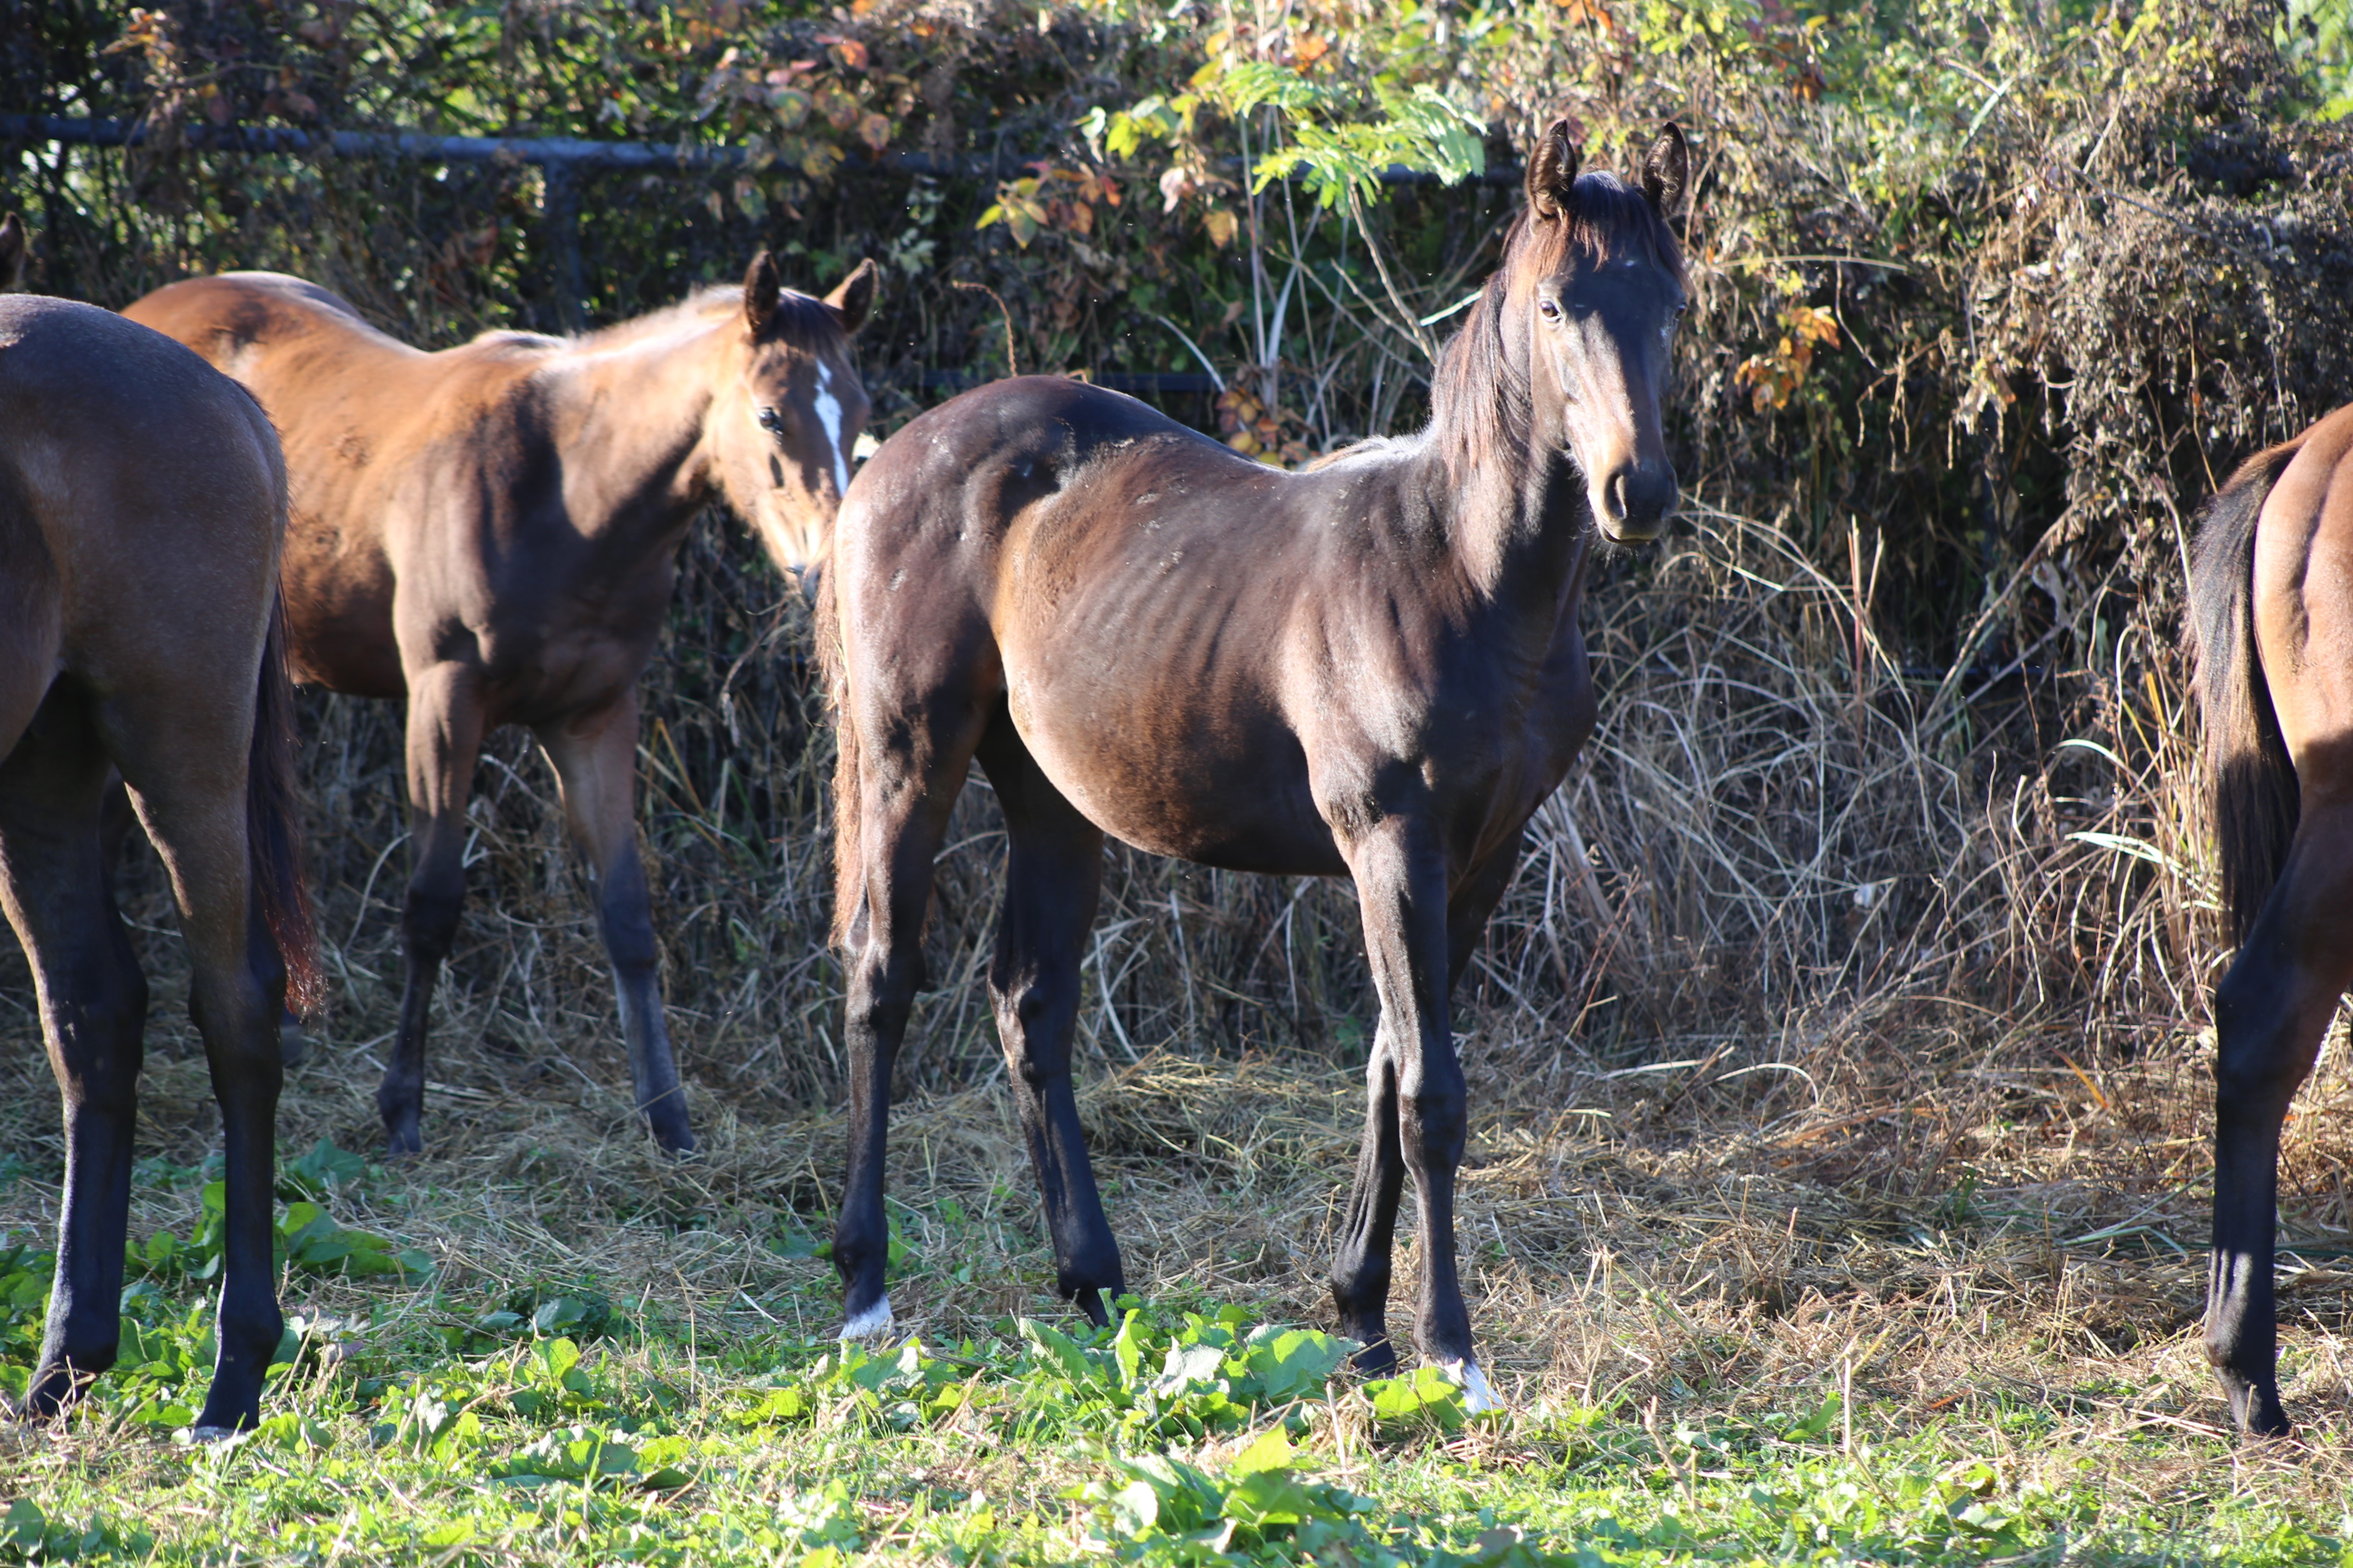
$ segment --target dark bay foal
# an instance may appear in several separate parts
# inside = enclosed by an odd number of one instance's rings
[[[2227,906],[2241,951],[2215,992],[2215,1188],[2205,1343],[2242,1433],[2280,1436],[2291,1429],[2278,1394],[2274,1289],[2277,1164],[2282,1127],[2293,1096],[2312,1068],[2340,997],[2353,979],[2353,406],[2242,465],[2211,504],[2198,535],[2189,595],[2206,756]]]
[[[1007,891],[988,982],[1065,1293],[1100,1321],[1124,1277],[1083,1146],[1070,1073],[1082,946],[1095,910],[1103,835],[1214,867],[1355,879],[1379,1005],[1363,1147],[1332,1277],[1342,1331],[1365,1342],[1364,1370],[1395,1364],[1385,1317],[1401,1184],[1412,1175],[1425,1257],[1417,1325],[1421,1350],[1487,1402],[1453,1255],[1454,1178],[1466,1137],[1465,1086],[1450,1030],[1449,994],[1514,871],[1526,819],[1559,782],[1593,725],[1596,700],[1576,616],[1594,542],[1654,538],[1678,499],[1659,423],[1672,329],[1685,304],[1684,269],[1665,218],[1687,177],[1683,137],[1668,126],[1633,184],[1577,169],[1565,124],[1540,139],[1502,263],[1438,367],[1431,426],[1411,440],[1368,442],[1301,474],[1268,469],[1125,397],[1063,379],[1027,377],[968,393],[910,423],[866,466],[843,505],[818,628],[840,726],[837,929],[848,953],[847,1034],[852,1058],[849,1162],[833,1256],[847,1287],[845,1335],[886,1330],[883,1151],[889,1085],[920,971],[920,929],[948,815],[976,756],[988,773],[1008,826]]]
[[[704,500],[722,494],[751,522],[777,564],[797,569],[822,549],[868,410],[849,342],[871,307],[877,272],[865,262],[824,300],[785,290],[764,252],[741,287],[708,288],[673,308],[572,340],[501,331],[431,354],[377,332],[335,295],[290,276],[243,272],[169,285],[125,312],[187,343],[254,391],[283,434],[293,500],[283,583],[297,676],[341,692],[407,700],[407,784],[416,823],[402,934],[406,963],[398,1032],[377,1100],[393,1153],[419,1151],[430,997],[459,927],[467,799],[483,735],[502,723],[529,725],[555,771],[571,835],[592,869],[639,1110],[666,1151],[695,1146],[663,1014],[649,896],[636,837],[637,686],[664,623],[680,546]]]
[[[222,1113],[227,1225],[213,1381],[195,1426],[203,1435],[251,1425],[281,1326],[273,1256],[274,1115],[281,1081],[278,1024],[292,965],[298,990],[315,984],[315,955],[300,878],[289,688],[275,605],[286,486],[277,437],[252,398],[177,343],[110,312],[58,299],[0,298],[0,903],[33,968],[48,1057],[64,1098],[67,1163],[53,1297],[24,1413],[51,1416],[116,1361],[147,991],[112,897],[101,851],[100,803],[117,769],[165,869],[192,963],[189,1001]],[[12,275],[23,237],[13,218],[0,227],[0,276]]]

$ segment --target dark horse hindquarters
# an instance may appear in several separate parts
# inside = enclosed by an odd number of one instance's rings
[[[1208,863],[1278,873],[1353,876],[1382,1017],[1369,1064],[1366,1137],[1333,1279],[1343,1330],[1365,1342],[1362,1366],[1393,1365],[1385,1317],[1396,1212],[1409,1172],[1427,1248],[1417,1324],[1423,1350],[1485,1398],[1451,1251],[1453,1184],[1467,1121],[1447,995],[1514,868],[1525,820],[1558,781],[1592,725],[1593,698],[1576,614],[1591,536],[1651,538],[1674,502],[1658,426],[1670,329],[1683,302],[1681,263],[1662,216],[1682,192],[1686,155],[1672,126],[1652,150],[1639,189],[1600,174],[1578,180],[1564,127],[1553,127],[1531,158],[1530,211],[1440,368],[1432,427],[1410,442],[1372,442],[1301,475],[1254,465],[1119,395],[1047,377],[996,384],[925,414],[886,443],[845,500],[819,636],[840,726],[837,921],[849,956],[847,1033],[852,1056],[849,1173],[835,1241],[850,1335],[888,1327],[881,1162],[892,1064],[908,1020],[934,858],[972,758],[987,770],[1008,824],[1008,889],[989,985],[1057,1255],[1059,1287],[1098,1318],[1124,1281],[1081,1137],[1070,1073],[1082,946],[1095,910],[1103,835]]]
[[[100,798],[119,768],[166,868],[192,961],[190,1001],[222,1113],[227,1208],[216,1367],[198,1430],[250,1426],[281,1330],[273,1264],[274,1113],[280,1083],[277,1019],[290,970],[298,991],[315,984],[315,956],[300,885],[286,685],[273,599],[286,493],[277,438],[252,399],[178,344],[111,313],[60,300],[0,300],[0,900],[38,978],[43,1031],[66,1103],[67,1168],[53,1297],[26,1413],[52,1415],[116,1358],[146,991],[110,891],[101,852]]]
[[[2312,1068],[2331,1016],[2353,973],[2353,407],[2345,408],[2242,467],[2209,506],[2200,531],[2189,591],[2207,772],[2229,917],[2241,951],[2215,991],[2215,1191],[2206,1344],[2241,1430],[2252,1436],[2284,1436],[2291,1427],[2279,1396],[2274,1286],[2280,1133],[2294,1094]]]

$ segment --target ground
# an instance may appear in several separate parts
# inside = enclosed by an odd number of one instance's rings
[[[290,1208],[289,1354],[255,1436],[224,1446],[185,1440],[206,1353],[201,1187],[212,1115],[200,1058],[165,994],[148,1073],[127,1317],[136,1345],[69,1421],[0,1435],[1,1553],[191,1561],[412,1562],[1201,1559],[1214,1552],[1299,1561],[2335,1561],[2353,1553],[2353,1418],[2341,1247],[2315,1245],[2284,1261],[2287,1399],[2304,1426],[2295,1442],[2239,1448],[2198,1346],[2205,1167],[2197,1041],[2100,1071],[2017,1067],[2044,1054],[1949,1003],[1823,1030],[1813,1060],[1725,1080],[1704,1049],[1612,1068],[1553,1042],[1549,1071],[1468,1020],[1475,1121],[1459,1235],[1476,1324],[1506,1411],[1469,1420],[1443,1385],[1335,1379],[1321,1274],[1361,1111],[1355,1074],[1300,1053],[1090,1065],[1083,1104],[1135,1292],[1135,1317],[1115,1342],[1053,1299],[1037,1205],[1000,1085],[915,1094],[893,1121],[894,1299],[905,1341],[847,1354],[830,1340],[839,1298],[821,1246],[839,1160],[839,1117],[696,1095],[703,1156],[668,1163],[630,1124],[617,1049],[593,1024],[490,1050],[453,1028],[437,1065],[428,1154],[397,1168],[373,1164],[373,1043],[334,1032],[290,1082],[282,1135]],[[36,1339],[58,1176],[53,1098],[26,1016],[11,1008],[0,1227],[23,1247],[5,1282],[7,1375],[21,1379]],[[2339,1225],[2327,1160],[2291,1153],[2291,1235]],[[2292,1135],[2308,1144],[2353,1099],[2327,1073]],[[1914,1059],[1874,1073],[1854,1031]],[[1391,1320],[1410,1323],[1411,1241]]]

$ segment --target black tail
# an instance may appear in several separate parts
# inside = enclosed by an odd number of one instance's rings
[[[304,880],[301,836],[301,795],[296,775],[294,705],[286,654],[287,633],[282,602],[273,601],[259,675],[248,779],[248,829],[253,889],[287,970],[287,1006],[299,1015],[313,1014],[323,1002],[323,984],[315,928]]]
[[[806,570],[804,581],[812,574],[818,576],[812,598],[812,626],[828,706],[835,719],[837,761],[833,798],[835,819],[835,902],[830,940],[846,950],[851,937],[862,880],[861,828],[862,790],[859,736],[849,699],[846,654],[842,645],[835,570],[828,557]]]
[[[2253,554],[2256,524],[2268,493],[2300,445],[2300,439],[2261,453],[2238,468],[2206,508],[2195,540],[2189,588],[2196,693],[2202,718],[2204,763],[2221,867],[2225,903],[2234,940],[2243,942],[2284,864],[2301,811],[2298,782],[2281,734],[2254,640],[2252,609]]]

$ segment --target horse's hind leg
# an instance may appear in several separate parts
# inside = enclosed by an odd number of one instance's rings
[[[282,1084],[279,1024],[284,1006],[284,968],[255,912],[246,794],[254,679],[249,670],[222,690],[143,691],[100,709],[100,724],[167,873],[192,963],[189,1012],[203,1038],[215,1097],[220,1108],[225,1161],[224,1262],[216,1330],[216,1358],[209,1393],[195,1424],[201,1433],[252,1426],[269,1364],[282,1335],[274,1258],[275,1112]]]
[[[573,837],[591,865],[596,885],[600,930],[612,968],[638,1110],[664,1151],[683,1155],[696,1148],[665,1019],[648,888],[638,846],[634,795],[638,707],[633,689],[605,708],[537,729],[536,734],[558,773],[563,802]]]
[[[409,669],[406,759],[413,825],[412,868],[403,912],[404,982],[397,1033],[376,1100],[391,1155],[420,1153],[426,1052],[433,994],[458,930],[464,895],[465,811],[483,732],[483,712],[472,669],[453,662]]]
[[[1008,841],[1006,892],[989,979],[992,1000],[1027,1144],[1039,1179],[1057,1261],[1058,1289],[1099,1324],[1107,1321],[1107,1298],[1115,1300],[1124,1289],[1120,1253],[1103,1210],[1075,1105],[1071,1062],[1084,943],[1096,911],[1103,837],[1044,776],[1006,718],[1000,717],[984,739],[978,752],[1005,813]]]
[[[66,1106],[67,1166],[55,1283],[40,1357],[27,1391],[26,1414],[53,1415],[116,1359],[135,1115],[147,992],[108,889],[99,829],[100,802],[111,766],[79,690],[61,681],[0,769],[0,900],[34,969],[47,1051]]]
[[[2278,1149],[2282,1126],[2293,1095],[2309,1071],[2339,999],[2353,976],[2353,798],[2316,800],[2308,792],[2286,864],[2232,966],[2216,991],[2216,1181],[2206,1345],[2242,1430],[2254,1436],[2282,1436],[2290,1426],[2278,1396],[2274,1284]]]

